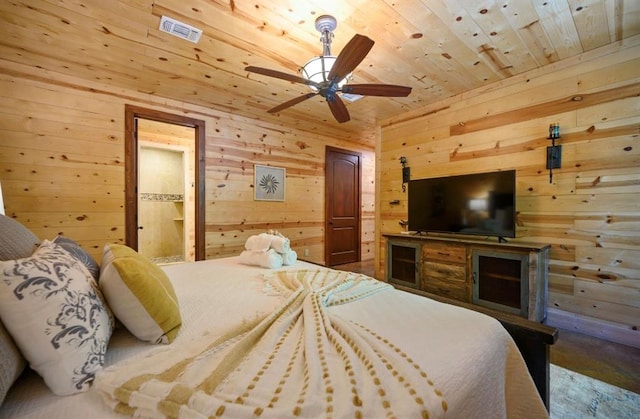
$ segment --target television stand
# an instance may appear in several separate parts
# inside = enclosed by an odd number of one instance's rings
[[[508,243],[508,240],[502,236],[498,236],[498,243]]]
[[[518,315],[533,321],[542,322],[546,319],[548,284],[548,264],[550,246],[535,243],[495,242],[439,236],[425,236],[394,234],[383,234],[387,242],[386,267],[385,278],[390,283],[409,287],[464,302],[487,307]]]

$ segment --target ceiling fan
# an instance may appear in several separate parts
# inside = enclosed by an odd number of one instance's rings
[[[337,57],[332,56],[330,52],[330,46],[333,35],[333,31],[337,26],[336,19],[332,16],[324,15],[317,18],[315,24],[316,29],[322,34],[323,55],[310,60],[301,70],[304,77],[265,68],[252,66],[244,67],[246,71],[307,85],[314,91],[285,102],[267,111],[271,113],[276,113],[318,95],[325,98],[333,115],[338,122],[343,123],[350,120],[350,115],[344,103],[337,93],[366,96],[405,97],[411,93],[411,87],[383,84],[345,84],[351,73],[362,61],[374,45],[374,41],[365,36],[357,34],[349,41]],[[317,70],[310,70],[314,66],[318,66]]]

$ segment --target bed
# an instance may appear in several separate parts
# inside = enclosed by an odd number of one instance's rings
[[[76,417],[119,418],[122,412],[148,417],[180,416],[187,418],[212,417],[449,417],[456,418],[547,417],[546,409],[515,343],[501,324],[489,316],[399,290],[367,276],[325,268],[301,261],[276,269],[245,265],[240,256],[164,266],[162,270],[176,295],[181,323],[168,343],[143,341],[116,319],[101,366],[95,371],[95,380],[80,392],[66,396],[55,395],[41,377],[28,367],[10,387],[0,409],[0,418],[72,418]]]

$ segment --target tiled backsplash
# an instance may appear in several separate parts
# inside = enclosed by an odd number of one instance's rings
[[[184,194],[173,194],[151,193],[140,193],[140,199],[144,201],[160,201],[167,202],[180,201],[184,201]]]

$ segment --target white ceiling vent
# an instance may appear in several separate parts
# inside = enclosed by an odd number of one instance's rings
[[[347,101],[347,102],[352,103],[363,98],[364,96],[356,94],[344,93],[340,93],[341,97]]]
[[[168,33],[180,38],[196,43],[198,42],[202,34],[202,30],[168,17],[162,16],[160,23],[159,29],[164,32]]]

